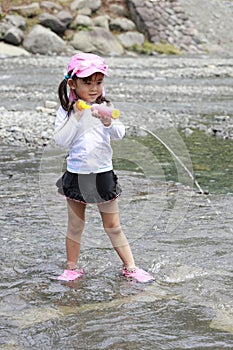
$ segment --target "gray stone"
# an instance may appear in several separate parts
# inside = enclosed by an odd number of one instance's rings
[[[14,6],[10,9],[13,11],[15,11],[23,16],[28,17],[33,17],[39,14],[40,10],[40,8],[39,3],[32,3],[28,5],[18,6]]]
[[[78,10],[86,7],[87,8],[91,9],[92,12],[96,12],[101,6],[102,4],[101,0],[76,0],[72,2],[70,6],[71,10]]]
[[[2,40],[4,36],[8,29],[9,30],[11,27],[12,26],[8,23],[4,22],[4,19],[1,23],[0,21],[0,40]]]
[[[93,23],[91,18],[87,16],[81,15],[78,14],[74,20],[71,25],[71,28],[76,28],[80,26],[83,27],[93,27]]]
[[[142,33],[134,32],[129,32],[131,31],[117,35],[118,39],[122,45],[126,48],[129,48],[136,44],[136,45],[141,46],[143,43],[145,39],[144,35]]]
[[[153,42],[155,37],[165,42],[175,43],[177,47],[181,48],[181,44],[184,51],[187,51],[187,47],[190,46],[190,52],[194,52],[194,45],[198,52],[204,52],[200,45],[201,41],[198,31],[193,26],[189,19],[188,15],[184,10],[180,3],[180,0],[142,0],[125,0],[128,7],[130,16],[136,24],[139,31],[145,34],[147,39]]]
[[[126,16],[127,14],[125,9],[124,6],[119,5],[115,4],[111,4],[109,7],[109,10],[113,13],[119,16]]]
[[[30,52],[35,53],[43,54],[62,53],[64,54],[67,50],[66,43],[57,35],[49,29],[46,28],[40,25],[37,25],[33,27],[29,33],[25,38],[23,44],[24,48]]]
[[[62,10],[62,6],[60,4],[50,1],[43,1],[40,3],[40,7],[42,8],[46,8],[44,9],[54,11],[60,11]]]
[[[91,16],[92,12],[90,8],[85,7],[80,9],[79,8],[78,12],[80,15]]]
[[[44,26],[51,29],[54,32],[58,34],[62,34],[64,33],[66,29],[66,25],[62,22],[54,15],[48,13],[44,13],[39,16],[39,23]]]
[[[5,34],[3,40],[7,43],[14,45],[16,45],[16,46],[21,44],[23,40],[24,36],[24,34],[22,30],[16,27],[11,27]]]
[[[22,48],[7,44],[3,42],[0,42],[0,57],[15,56],[15,57],[20,56],[29,56],[30,54],[29,52]]]
[[[80,31],[74,35],[74,37],[71,43],[75,49],[87,52],[91,52],[105,56],[111,55],[116,56],[122,55],[124,51],[122,45],[118,41],[113,34],[103,28],[93,27],[93,30],[89,31]]]
[[[60,11],[56,16],[67,28],[71,23],[73,19],[73,15],[68,11],[64,10]]]
[[[70,5],[70,9],[73,11],[78,10],[85,7],[86,1],[84,0],[74,0]]]
[[[105,28],[107,30],[109,30],[109,23],[110,17],[107,15],[103,15],[105,16],[98,16],[94,18],[93,17],[93,22],[95,26]]]
[[[109,26],[111,30],[114,30],[122,32],[125,31],[131,31],[135,29],[135,23],[132,21],[126,18],[115,18],[117,19],[112,19]]]
[[[20,15],[6,15],[6,18],[5,16],[4,21],[12,25],[13,26],[20,28],[21,30],[25,30],[26,26],[26,22],[24,18]]]

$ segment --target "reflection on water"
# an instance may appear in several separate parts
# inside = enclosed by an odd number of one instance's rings
[[[191,158],[193,169],[193,175],[203,189],[208,191],[211,193],[220,193],[225,194],[233,192],[233,183],[231,180],[233,177],[233,165],[232,161],[233,157],[233,141],[212,136],[208,136],[205,132],[194,130],[192,134],[186,138],[182,131],[180,131],[180,135],[184,141]],[[146,144],[149,149],[159,158],[160,164],[163,168],[167,181],[177,181],[177,170],[175,167],[171,156],[165,147],[155,140],[155,138],[149,135],[148,137],[142,140],[143,144]]]
[[[58,283],[56,278],[62,270],[65,262],[65,250],[64,245],[66,218],[65,202],[52,185],[56,179],[55,166],[63,162],[62,158],[55,161],[41,162],[44,156],[40,151],[21,149],[17,147],[2,146],[1,161],[1,239],[2,243],[1,296],[1,329],[0,348],[5,349],[120,349],[131,350],[178,349],[214,349],[233,348],[232,239],[232,202],[231,187],[230,146],[224,158],[218,155],[227,141],[215,140],[216,152],[210,139],[204,140],[202,134],[194,134],[185,141],[190,151],[195,173],[201,185],[211,191],[211,206],[206,198],[176,182],[172,160],[169,154],[159,145],[155,146],[150,137],[139,141],[155,152],[162,170],[155,179],[147,179],[135,168],[130,171],[120,168],[118,172],[124,192],[120,200],[122,225],[131,242],[138,265],[153,272],[157,281],[151,285],[134,284],[125,280],[119,275],[120,263],[103,232],[98,214],[94,206],[87,207],[87,220],[80,263],[87,273],[78,281],[70,283]],[[166,226],[174,208],[179,190],[187,199],[176,212],[183,213],[182,220],[178,220],[175,230],[167,231]],[[217,160],[213,173],[212,160],[207,156],[209,147]],[[203,146],[201,158],[197,151]],[[214,208],[218,209],[221,214],[217,215]],[[45,192],[46,180],[49,185]],[[203,157],[203,149],[207,155]],[[224,189],[219,191],[219,185]]]

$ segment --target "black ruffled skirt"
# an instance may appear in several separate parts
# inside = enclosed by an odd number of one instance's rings
[[[85,203],[101,203],[113,200],[119,196],[122,191],[120,186],[116,175],[113,170],[101,173],[81,174],[72,173],[67,170],[62,177],[57,181],[56,185],[58,188],[58,192],[64,195],[68,198],[74,200]]]

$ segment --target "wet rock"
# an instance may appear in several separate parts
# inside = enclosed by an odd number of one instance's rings
[[[61,22],[59,18],[58,18],[54,15],[48,13],[44,13],[39,16],[39,23],[44,26],[49,28],[54,32],[58,34],[62,34],[64,33],[66,29],[66,25],[62,22]]]
[[[62,53],[66,52],[67,49],[65,41],[64,41],[52,31],[40,25],[35,25],[26,37],[23,43],[24,48],[30,52],[34,53],[47,54],[58,53]]]
[[[123,54],[123,48],[113,34],[103,28],[93,27],[93,30],[89,31],[80,31],[75,34],[73,39],[71,43],[75,49],[82,51],[91,52],[105,56],[112,55],[118,56]]]

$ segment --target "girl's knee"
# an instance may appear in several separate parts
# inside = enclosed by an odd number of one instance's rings
[[[82,233],[84,229],[85,223],[80,220],[81,221],[77,224],[71,223],[69,221],[68,226],[68,227],[66,236],[74,241],[78,242],[79,244],[81,241],[81,239]]]

